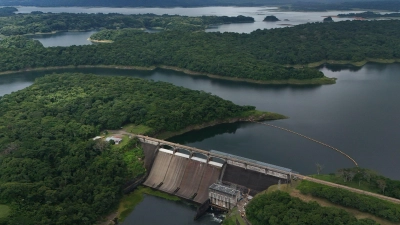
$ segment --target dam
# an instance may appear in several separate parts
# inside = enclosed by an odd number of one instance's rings
[[[137,135],[142,144],[145,155],[145,165],[149,174],[143,185],[201,204],[209,200],[209,188],[212,184],[217,183],[229,186],[248,194],[254,195],[266,189],[272,185],[280,183],[289,183],[292,177],[298,174],[290,169],[229,154],[215,150],[207,151],[145,136]]]

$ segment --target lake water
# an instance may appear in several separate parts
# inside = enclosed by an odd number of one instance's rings
[[[277,112],[290,117],[289,119],[273,121],[269,123],[290,129],[333,146],[345,152],[354,158],[360,166],[375,170],[391,178],[400,179],[398,159],[400,158],[400,126],[400,103],[397,99],[400,94],[400,75],[400,64],[368,64],[362,68],[324,67],[320,69],[328,76],[338,78],[337,84],[320,86],[308,85],[303,86],[283,85],[264,85],[213,79],[203,76],[191,76],[178,72],[166,70],[140,71],[109,69],[68,69],[51,71],[29,72],[0,76],[0,96],[30,86],[35,78],[54,72],[73,72],[92,73],[102,75],[129,76],[168,82],[195,90],[203,90],[242,105],[255,105],[257,109]],[[213,149],[290,168],[303,174],[316,174],[316,162],[325,165],[324,173],[332,172],[339,168],[355,166],[350,160],[330,149],[295,135],[273,128],[257,124],[244,123],[225,124],[190,132],[170,139],[171,141],[208,150]],[[162,200],[166,208],[154,210],[160,200],[146,197],[137,207],[125,224],[154,224],[165,224],[153,222],[156,217],[167,218],[166,210],[181,209],[175,203]],[[192,220],[195,213],[193,209],[188,208],[175,216],[176,221],[193,221],[182,224],[199,224]],[[214,224],[214,218],[208,214],[200,224]],[[138,209],[145,210],[147,215],[153,214],[152,218],[143,217],[141,213],[136,213]]]
[[[236,16],[241,15],[254,17],[255,23],[237,24],[228,24],[211,27],[205,31],[210,32],[232,32],[249,33],[258,29],[266,29],[279,28],[307,23],[320,22],[327,16],[334,16],[344,12],[342,11],[316,12],[284,12],[278,11],[276,7],[210,7],[188,8],[119,8],[97,7],[17,7],[20,13],[29,13],[33,11],[37,11],[57,13],[65,12],[72,13],[110,13],[133,14],[144,14],[151,13],[159,15],[166,14],[172,15],[195,16],[211,15],[220,16]],[[89,32],[66,32],[49,35],[38,35],[33,38],[42,42],[46,47],[57,46],[83,45],[92,43],[86,40],[95,32],[91,31]],[[268,15],[274,15],[282,21],[274,22],[264,22],[263,19]],[[347,18],[334,18],[335,21],[350,20]],[[362,11],[345,11],[357,13]]]

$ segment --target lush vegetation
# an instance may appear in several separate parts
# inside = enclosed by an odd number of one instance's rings
[[[13,14],[18,11],[18,9],[14,7],[4,7],[0,8],[0,17],[7,16],[15,15]]]
[[[375,221],[368,219],[357,220],[354,216],[341,209],[330,207],[321,207],[317,202],[304,202],[297,198],[291,197],[287,192],[275,191],[267,194],[261,194],[257,196],[247,205],[246,212],[247,217],[253,225],[290,225],[294,224],[315,225],[335,224],[358,225],[370,225],[377,224]]]
[[[44,13],[34,12],[29,14],[17,14],[12,16],[1,18],[0,23],[0,34],[8,36],[11,35],[17,35],[54,32],[72,30],[87,30],[110,29],[137,28],[135,29],[155,28],[168,30],[202,31],[210,25],[233,23],[253,23],[255,18],[242,16],[233,17],[223,16],[212,16],[192,17],[173,15],[164,15],[160,16],[152,14],[135,15],[109,14],[87,14],[81,13],[77,14],[65,13]]]
[[[324,22],[334,22],[332,18],[332,17],[329,16],[329,17],[324,18],[323,21]]]
[[[190,125],[239,115],[255,109],[249,106],[238,106],[233,103],[200,91],[194,91],[169,84],[125,77],[104,77],[80,74],[64,74],[62,75],[50,75],[37,79],[33,85],[25,89],[0,98],[0,204],[9,206],[11,210],[9,217],[0,219],[0,224],[93,224],[96,220],[118,204],[124,185],[141,176],[145,171],[142,165],[143,153],[134,139],[118,147],[113,147],[101,140],[93,141],[91,138],[99,134],[101,130],[118,128],[127,123],[150,126],[153,132],[178,130]]]
[[[279,20],[276,16],[270,15],[272,16],[266,16],[263,21],[272,22],[279,21]]]
[[[400,30],[394,28],[400,26],[400,21],[392,21],[349,21],[333,23],[319,23],[299,25],[294,27],[269,30],[258,30],[250,34],[167,31],[154,34],[133,32],[128,29],[128,35],[112,36],[116,41],[112,44],[47,48],[40,47],[24,49],[1,48],[0,62],[2,66],[0,70],[5,71],[39,67],[52,67],[74,65],[115,65],[149,67],[162,65],[181,68],[202,73],[206,73],[235,78],[241,78],[264,81],[271,80],[302,79],[322,78],[323,74],[317,70],[306,68],[295,69],[283,65],[305,64],[331,60],[354,62],[373,59],[400,59]],[[117,32],[126,32],[122,30]]]
[[[363,212],[369,213],[376,216],[393,222],[400,222],[400,205],[396,204],[383,200],[370,196],[359,194],[342,189],[337,188],[315,183],[308,181],[302,181],[296,188],[301,191],[302,194],[310,194],[313,196],[321,198],[326,199],[331,202],[337,204],[347,207],[351,207]]]
[[[385,195],[386,196],[395,198],[400,199],[400,181],[391,179],[383,176],[371,170],[357,167],[353,168],[349,168],[339,169],[336,174],[322,175],[313,175],[313,177],[335,183],[356,188],[367,191]]]
[[[400,17],[400,13],[387,13],[383,14],[379,13],[375,13],[370,11],[365,11],[367,12],[357,13],[339,14],[336,16],[341,17],[350,18],[354,17],[369,18],[376,18],[393,17]]]

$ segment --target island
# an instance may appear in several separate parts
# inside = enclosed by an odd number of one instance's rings
[[[325,22],[334,22],[331,16],[329,16],[325,18],[324,17],[323,22],[327,23]]]
[[[204,31],[208,27],[212,25],[239,23],[253,23],[255,18],[240,15],[235,17],[221,16],[207,16],[193,17],[174,15],[137,14],[127,15],[112,13],[107,14],[99,13],[95,14],[53,13],[34,12],[25,14],[14,14],[13,11],[15,8],[6,7],[0,9],[0,16],[8,16],[0,21],[0,35],[8,36],[15,35],[53,33],[65,31],[83,31],[109,29],[118,29],[131,28],[141,30],[149,29],[166,30]]]
[[[365,11],[367,12],[357,13],[339,14],[336,16],[343,18],[361,18],[365,19],[378,18],[395,18],[400,17],[400,13],[384,13],[386,14],[377,13],[370,11]]]
[[[280,21],[276,16],[270,15],[272,16],[266,16],[263,21],[272,22]]]

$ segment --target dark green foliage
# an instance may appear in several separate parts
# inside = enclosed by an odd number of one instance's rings
[[[377,193],[385,195],[389,197],[400,199],[400,180],[393,180],[389,178],[382,176],[371,170],[358,167],[353,168],[346,168],[340,169],[336,172],[336,176],[341,179],[340,184],[346,185],[346,183],[353,182],[360,184],[362,184]]]
[[[17,48],[34,49],[43,48],[43,46],[39,41],[35,40],[28,39],[27,37],[23,36],[11,36],[13,37],[8,37],[0,40],[0,48]]]
[[[274,22],[279,21],[279,19],[275,16],[266,16],[263,21]]]
[[[14,15],[14,13],[18,11],[18,9],[14,7],[4,7],[0,8],[0,17],[6,16],[10,16]]]
[[[114,44],[106,44],[86,46],[75,46],[67,47],[18,49],[0,48],[2,54],[0,54],[1,71],[17,70],[35,67],[63,66],[74,65],[106,65],[139,66],[146,67],[164,65],[188,69],[193,71],[237,78],[244,78],[256,80],[267,80],[304,79],[320,78],[324,75],[317,70],[308,68],[293,69],[282,65],[315,63],[324,60],[340,60],[357,62],[371,58],[376,59],[400,59],[400,30],[394,28],[400,26],[400,21],[394,20],[392,21],[349,21],[333,23],[319,23],[300,25],[294,27],[269,30],[258,30],[250,34],[167,31],[154,34],[124,30],[116,31],[120,35],[112,35],[111,31],[107,35],[115,39]]]
[[[37,79],[33,85],[25,89],[0,98],[0,204],[8,204],[12,210],[7,224],[92,224],[119,202],[122,192],[122,188],[125,183],[145,173],[142,162],[144,155],[135,139],[131,140],[124,146],[112,146],[100,140],[94,141],[90,140],[103,129],[118,128],[125,123],[144,124],[151,127],[155,132],[163,130],[173,131],[191,125],[234,116],[254,109],[254,107],[233,105],[233,103],[200,91],[194,91],[169,84],[125,77],[104,77],[80,74],[65,74],[61,75],[50,75]]]
[[[357,13],[340,14],[336,15],[339,17],[350,18],[354,17],[369,18],[376,18],[393,17],[400,17],[400,13],[386,13],[384,14],[376,13],[369,11],[365,11],[367,12]]]
[[[246,211],[247,217],[253,225],[291,225],[295,224],[312,225],[340,224],[353,225],[372,225],[377,224],[375,221],[368,219],[357,220],[354,216],[341,209],[330,207],[321,207],[318,203],[314,202],[307,203],[300,200],[300,199],[291,197],[287,192],[276,191],[271,193],[258,195],[248,204]]]
[[[342,189],[337,188],[315,183],[303,180],[297,188],[299,190],[304,194],[310,194],[313,196],[326,199],[331,202],[337,204],[347,207],[351,207],[363,212],[369,213],[371,214],[393,222],[400,222],[400,205],[396,204],[370,196],[359,194]]]
[[[7,36],[12,35],[18,35],[41,32],[41,33],[62,31],[71,30],[84,30],[107,29],[114,29],[133,28],[140,29],[157,27],[158,29],[173,30],[199,31],[204,30],[207,26],[215,24],[234,23],[253,23],[255,18],[243,16],[232,17],[222,16],[212,16],[192,17],[173,15],[163,15],[161,16],[152,14],[134,15],[125,15],[113,13],[107,14],[97,13],[99,14],[85,14],[81,13],[77,14],[65,13],[46,13],[34,12],[30,14],[20,14],[0,20],[0,33]]]
[[[324,18],[323,21],[324,22],[334,22],[332,18],[332,17],[329,16],[329,17]]]

